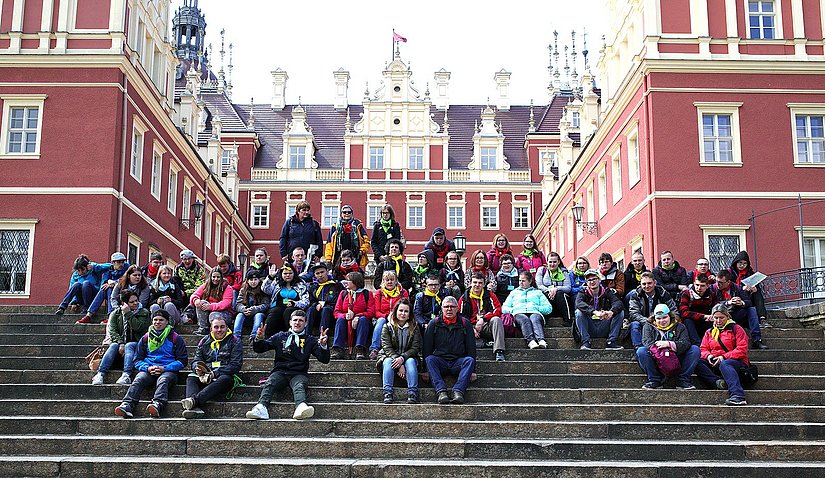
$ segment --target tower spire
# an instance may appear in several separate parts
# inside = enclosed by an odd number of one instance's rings
[[[219,52],[220,56],[220,67],[218,75],[218,91],[221,92],[225,89],[226,84],[225,79],[224,63],[225,57],[225,29],[221,29],[220,33],[221,41],[221,48]]]

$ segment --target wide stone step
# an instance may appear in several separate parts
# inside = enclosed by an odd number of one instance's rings
[[[270,457],[274,448],[281,457],[347,458],[410,459],[424,456],[436,459],[607,460],[619,455],[631,460],[667,461],[676,460],[688,460],[700,455],[705,459],[721,461],[772,461],[777,459],[799,461],[818,461],[823,455],[820,449],[822,442],[782,441],[726,441],[709,448],[704,441],[616,440],[550,440],[417,438],[403,446],[387,446],[387,439],[366,437],[345,439],[330,437],[319,447],[318,439],[298,437],[228,437],[214,436],[160,437],[155,435],[105,436],[84,436],[82,440],[71,437],[47,435],[21,436],[0,435],[0,454],[17,455],[25,453],[46,454],[56,449],[70,455],[101,455],[107,453],[123,456],[166,455],[246,457]]]
[[[228,460],[224,457],[152,455],[139,458],[112,454],[103,456],[41,456],[33,457],[22,455],[0,457],[0,467],[6,476],[54,477],[66,478],[98,476],[200,476],[207,470],[219,469],[224,476],[308,476],[324,478],[355,476],[362,478],[388,478],[392,477],[429,478],[436,476],[446,478],[465,477],[470,469],[473,475],[482,478],[543,478],[549,476],[582,477],[630,476],[643,478],[688,477],[722,478],[756,476],[769,476],[773,478],[820,477],[825,471],[825,463],[797,461],[778,461],[740,460],[735,463],[712,461],[648,461],[538,460],[410,459],[396,459],[389,462],[385,459],[235,458]]]

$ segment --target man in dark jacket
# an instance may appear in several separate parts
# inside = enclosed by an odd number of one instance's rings
[[[301,420],[314,416],[314,407],[306,404],[306,393],[310,356],[315,356],[321,363],[328,364],[330,360],[330,353],[327,346],[327,328],[321,328],[319,339],[309,334],[306,329],[306,317],[304,311],[296,310],[291,314],[289,331],[279,332],[265,340],[265,327],[259,328],[253,343],[253,350],[257,353],[263,353],[269,350],[275,350],[274,367],[261,392],[259,400],[253,409],[246,413],[247,419],[269,419],[268,407],[273,394],[290,385],[296,406],[292,419]]]
[[[282,228],[279,242],[279,246],[281,257],[284,262],[288,262],[293,250],[297,247],[303,247],[308,256],[311,255],[310,262],[315,262],[311,257],[320,258],[323,254],[323,239],[320,224],[310,216],[310,206],[308,202],[303,201],[297,204],[295,215],[287,219]]]
[[[624,307],[622,302],[612,290],[601,285],[598,271],[590,269],[585,272],[586,286],[582,288],[576,298],[576,308],[575,315],[576,326],[581,337],[581,350],[591,350],[591,337],[607,337],[606,349],[616,350],[624,348],[617,343],[624,317]]]
[[[742,280],[756,273],[752,268],[748,253],[745,251],[741,251],[732,259],[730,267],[731,277],[734,283],[742,289],[748,294],[760,320],[760,328],[768,328],[772,327],[766,320],[766,315],[765,300],[761,288],[758,284],[754,286],[750,286],[742,283]]]
[[[627,267],[624,272],[625,282],[625,288],[626,294],[624,300],[627,305],[631,297],[640,285],[641,279],[641,274],[648,271],[643,254],[641,252],[637,252],[632,255],[630,264]]]
[[[697,274],[692,285],[681,292],[679,304],[679,313],[688,332],[690,340],[693,345],[700,345],[705,332],[711,327],[712,320],[711,311],[712,307],[717,303],[716,297],[709,288],[707,276]]]
[[[468,319],[458,314],[458,303],[454,297],[448,295],[442,302],[442,317],[431,320],[425,331],[422,351],[430,378],[437,395],[437,403],[442,404],[452,403],[457,404],[464,403],[466,391],[476,364],[476,350],[475,337],[471,323]],[[445,371],[457,376],[452,399],[448,396],[446,384],[442,376]]]
[[[653,313],[657,305],[664,304],[668,307],[668,311],[673,312],[678,317],[676,305],[670,295],[664,288],[657,286],[652,272],[642,272],[640,286],[630,296],[629,305],[630,333],[632,345],[636,349],[642,346],[642,332],[644,324]]]
[[[671,251],[665,251],[660,255],[661,259],[656,268],[654,268],[653,273],[657,284],[669,292],[674,301],[679,300],[679,295],[683,289],[687,289],[689,283],[686,270],[679,265],[678,261],[674,261],[673,256]]]
[[[444,266],[446,258],[446,254],[451,251],[455,251],[455,247],[454,242],[446,238],[445,230],[441,227],[436,227],[433,231],[431,238],[425,245],[424,250],[428,255],[428,258],[434,269],[440,271]]]
[[[761,330],[758,315],[750,300],[749,294],[737,286],[733,281],[730,271],[723,269],[716,274],[716,284],[711,288],[716,298],[717,302],[725,304],[728,308],[733,319],[737,323],[741,326],[749,329],[752,342],[751,347],[757,349],[767,349],[761,338]]]

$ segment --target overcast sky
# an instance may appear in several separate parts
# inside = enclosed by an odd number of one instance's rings
[[[288,72],[287,103],[296,103],[299,96],[304,104],[331,103],[334,92],[333,71],[342,67],[350,72],[349,103],[360,104],[367,81],[373,91],[378,85],[386,62],[391,61],[392,28],[409,40],[401,45],[401,58],[411,67],[415,84],[422,93],[428,81],[433,91],[433,73],[442,67],[451,72],[449,95],[452,104],[479,104],[494,96],[493,73],[503,68],[512,72],[510,94],[513,104],[528,104],[531,98],[538,104],[547,103],[548,63],[547,45],[552,42],[554,29],[559,31],[559,47],[570,43],[571,29],[577,32],[577,51],[582,51],[582,32],[586,28],[589,57],[595,68],[604,28],[603,0],[516,0],[484,2],[418,0],[409,2],[363,1],[344,1],[200,0],[199,5],[207,19],[207,41],[215,48],[210,60],[215,72],[220,68],[220,29],[226,29],[226,65],[229,61],[228,44],[234,44],[233,101],[247,104],[253,96],[256,103],[268,103],[271,98],[271,70],[279,67]],[[173,12],[184,1],[173,0]]]

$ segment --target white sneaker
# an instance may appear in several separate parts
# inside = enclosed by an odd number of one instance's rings
[[[268,409],[263,404],[257,403],[254,408],[246,413],[246,418],[252,419],[256,419],[265,420],[269,419]]]
[[[293,415],[293,419],[300,420],[311,418],[314,414],[314,407],[310,406],[303,402],[297,406]]]
[[[542,339],[538,341],[538,346],[543,349],[546,349],[548,345],[546,341],[543,339]]]
[[[528,348],[530,349],[534,349],[538,347],[539,347],[539,345],[535,340],[531,340],[528,344]]]
[[[94,376],[92,380],[92,385],[102,385],[104,382],[104,374],[99,372],[94,375]]]
[[[181,400],[181,404],[183,409],[186,410],[191,410],[195,408],[195,402],[193,398],[189,397],[188,397]]]
[[[126,385],[131,384],[131,380],[130,375],[124,372],[121,376],[116,382],[118,384],[122,385]]]

